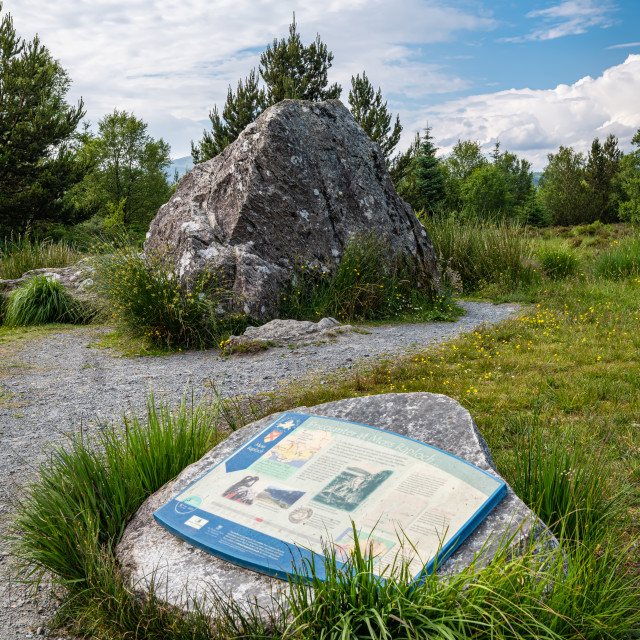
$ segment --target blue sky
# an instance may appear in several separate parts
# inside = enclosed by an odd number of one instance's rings
[[[285,36],[294,10],[303,40],[310,42],[318,32],[335,56],[329,80],[341,83],[346,103],[351,76],[365,70],[376,87],[380,85],[392,111],[399,114],[405,131],[399,148],[406,148],[415,132],[429,124],[443,155],[459,138],[479,140],[488,152],[497,139],[508,149],[530,160],[538,171],[544,167],[547,154],[565,143],[585,152],[595,136],[617,135],[624,150],[640,124],[640,0],[492,0],[332,0],[284,3],[279,0],[59,0],[4,0],[4,10],[12,13],[18,32],[28,39],[37,33],[73,78],[70,100],[83,98],[92,123],[115,108],[131,111],[148,122],[151,133],[170,142],[174,158],[189,154],[190,139],[198,139],[208,122],[207,115],[214,104],[223,105],[227,89],[259,63],[259,54],[273,38]]]

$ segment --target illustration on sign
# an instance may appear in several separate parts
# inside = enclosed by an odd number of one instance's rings
[[[224,559],[281,578],[301,571],[301,564],[333,545],[338,561],[346,562],[356,543],[352,530],[355,523],[362,552],[373,558],[375,570],[381,571],[402,556],[416,580],[434,570],[436,557],[441,564],[506,494],[506,483],[467,462],[431,446],[394,433],[346,421],[294,413],[285,413],[154,514],[155,520],[182,539]],[[322,562],[316,562],[316,567],[322,579]]]

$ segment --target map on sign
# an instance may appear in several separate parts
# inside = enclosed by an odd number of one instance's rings
[[[506,483],[467,462],[424,443],[394,433],[346,421],[286,412],[154,514],[156,521],[180,538],[228,561],[281,578],[300,572],[304,562],[332,547],[339,562],[345,562],[355,547],[354,524],[361,551],[371,557],[378,574],[401,558],[407,562],[415,580],[428,573],[449,556],[505,495]],[[316,573],[323,578],[322,562],[316,558]]]

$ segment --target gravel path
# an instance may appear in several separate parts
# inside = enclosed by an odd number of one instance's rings
[[[180,400],[188,383],[199,395],[209,389],[212,381],[225,396],[248,395],[277,389],[282,385],[315,373],[331,374],[382,356],[442,342],[487,323],[499,322],[517,314],[519,305],[507,304],[495,306],[487,303],[463,302],[467,314],[455,322],[375,327],[369,335],[355,333],[340,335],[334,342],[297,348],[273,348],[258,354],[221,359],[216,351],[176,353],[169,356],[148,358],[116,358],[108,351],[89,347],[105,329],[96,327],[78,328],[23,345],[6,365],[16,365],[15,374],[0,378],[0,539],[10,519],[11,500],[43,459],[49,444],[63,442],[66,436],[82,428],[89,431],[111,422],[129,408],[143,408],[147,390],[152,390],[174,403]],[[0,542],[0,640],[31,637],[46,627],[46,621],[53,611],[53,602],[45,593],[33,599],[24,586],[9,579],[10,560],[5,543]],[[2,367],[0,373],[12,370]]]

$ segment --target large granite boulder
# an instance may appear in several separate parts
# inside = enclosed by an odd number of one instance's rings
[[[389,259],[402,258],[411,270],[416,286],[437,286],[438,274],[435,252],[426,232],[409,206],[396,193],[379,146],[373,142],[338,100],[315,103],[305,101],[285,100],[268,109],[216,158],[197,165],[181,180],[174,195],[159,211],[152,223],[145,244],[145,253],[162,253],[169,258],[181,279],[190,279],[205,270],[218,270],[232,288],[241,309],[255,319],[264,320],[275,316],[281,289],[290,281],[296,261],[330,271],[334,269],[351,237],[372,233],[388,246]]]
[[[143,594],[147,594],[152,583],[157,595],[170,604],[187,608],[194,602],[211,601],[211,593],[225,594],[241,602],[250,601],[267,608],[272,604],[272,597],[286,591],[288,584],[222,560],[184,542],[154,522],[153,513],[252,437],[274,419],[273,415],[239,429],[197,462],[188,467],[175,479],[146,500],[130,522],[117,548],[117,555],[132,587]],[[443,395],[426,393],[407,393],[355,398],[294,410],[298,412],[343,419],[377,427],[425,442],[455,455],[498,477],[490,452],[468,411],[456,401]],[[462,571],[476,559],[478,566],[491,560],[501,542],[510,539],[516,554],[528,540],[545,532],[547,549],[555,547],[557,543],[536,519],[530,510],[509,487],[507,494],[465,541],[438,570],[444,574]]]

